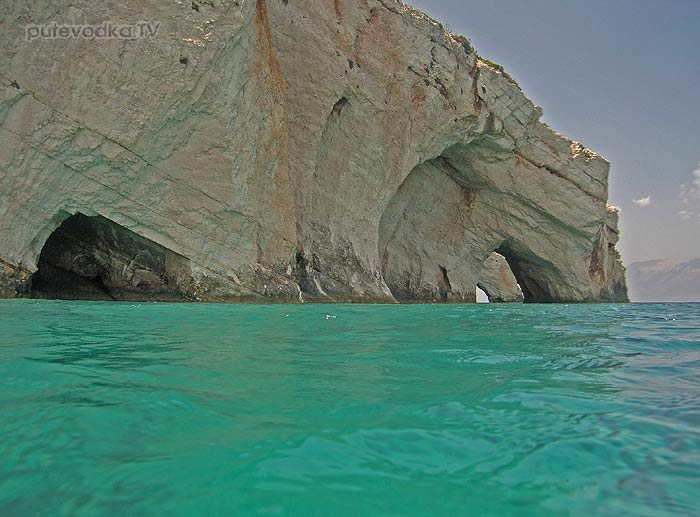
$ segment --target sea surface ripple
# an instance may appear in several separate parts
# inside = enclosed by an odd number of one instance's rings
[[[700,304],[420,306],[304,305],[280,306],[99,303],[22,300],[0,303],[0,515],[334,515],[698,515],[700,498]]]

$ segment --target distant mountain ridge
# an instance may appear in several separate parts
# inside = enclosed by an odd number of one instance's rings
[[[629,287],[630,300],[640,302],[668,302],[675,301],[679,302],[700,301],[700,257],[688,261],[672,260],[667,259],[638,262],[629,265],[627,275]]]

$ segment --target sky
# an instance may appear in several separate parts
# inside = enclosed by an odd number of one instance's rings
[[[491,0],[487,1],[443,0],[408,0],[411,4],[444,23],[452,32],[468,36],[481,56],[501,64],[518,81],[526,95],[544,110],[543,120],[556,130],[577,141],[611,161],[610,203],[621,208],[621,249],[625,263],[666,258],[681,260],[700,257],[700,0]]]

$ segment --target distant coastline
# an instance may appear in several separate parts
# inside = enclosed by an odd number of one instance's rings
[[[665,259],[637,262],[628,265],[628,281],[631,302],[695,302],[700,301],[700,257],[686,261]]]

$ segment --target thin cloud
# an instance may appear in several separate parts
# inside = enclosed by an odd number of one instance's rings
[[[646,208],[650,206],[652,203],[652,198],[650,194],[649,196],[643,197],[640,198],[633,201],[635,204],[642,208]]]
[[[690,183],[681,185],[680,199],[681,203],[681,209],[678,214],[683,220],[691,220],[697,218],[700,223],[700,162],[692,174],[692,179]]]

